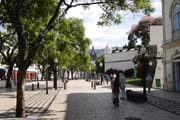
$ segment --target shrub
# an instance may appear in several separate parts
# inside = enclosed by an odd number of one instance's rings
[[[130,78],[134,76],[134,69],[130,68],[132,69],[128,69],[124,71],[124,75],[129,78]]]
[[[137,79],[127,79],[126,83],[135,85],[142,86],[143,80],[139,78],[135,78]]]

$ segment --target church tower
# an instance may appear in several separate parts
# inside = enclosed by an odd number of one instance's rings
[[[90,53],[91,59],[91,61],[95,61],[97,56],[95,50],[93,45]]]

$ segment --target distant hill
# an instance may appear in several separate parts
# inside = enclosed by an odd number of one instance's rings
[[[97,56],[101,56],[104,55],[104,49],[95,49]]]
[[[97,57],[98,57],[102,55],[104,55],[104,49],[95,49],[95,51],[97,55]],[[91,49],[87,52],[90,53],[90,51],[93,49]]]

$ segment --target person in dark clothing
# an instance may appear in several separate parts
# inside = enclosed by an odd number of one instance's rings
[[[118,73],[114,73],[115,78],[113,79],[115,80],[111,82],[113,82],[112,85],[113,83],[113,88],[112,92],[113,96],[113,104],[119,106],[119,96],[120,90],[119,89],[120,85],[119,80],[119,74]]]

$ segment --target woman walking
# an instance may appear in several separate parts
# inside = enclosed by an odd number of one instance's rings
[[[113,104],[117,106],[119,106],[119,91],[120,93],[119,88],[119,76],[117,72],[112,75],[111,84],[112,92],[113,100]]]
[[[119,79],[120,85],[121,95],[120,99],[124,99],[122,100],[126,99],[126,90],[125,92],[126,86],[126,78],[122,72],[120,73],[119,74]]]

